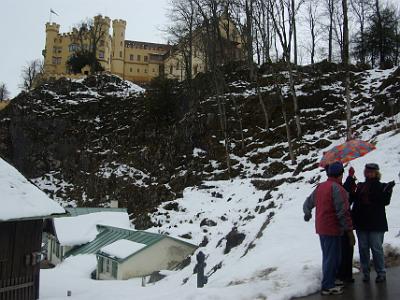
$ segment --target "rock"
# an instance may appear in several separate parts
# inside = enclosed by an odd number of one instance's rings
[[[242,233],[238,232],[237,228],[235,226],[228,234],[225,238],[226,240],[226,245],[224,250],[224,254],[228,254],[231,250],[231,249],[236,247],[240,245],[244,240],[246,236],[244,233]]]
[[[181,238],[188,239],[192,239],[192,237],[191,233],[185,233],[187,234],[180,235]]]
[[[171,211],[179,211],[179,204],[176,202],[169,202],[171,203],[167,203],[166,206],[165,204],[163,208],[166,210]]]
[[[222,199],[223,197],[223,195],[221,193],[217,192],[216,193],[215,191],[211,193],[212,197],[218,198]]]
[[[200,224],[200,227],[206,226],[211,227],[217,226],[217,223],[214,221],[210,219],[205,218],[205,219],[202,220]]]
[[[207,236],[205,235],[203,238],[202,242],[199,244],[199,247],[206,247],[208,245],[209,241]]]

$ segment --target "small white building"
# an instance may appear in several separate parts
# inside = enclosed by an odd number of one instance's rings
[[[47,259],[51,264],[56,265],[60,263],[64,258],[77,252],[84,245],[89,243],[95,239],[100,232],[97,225],[106,225],[124,228],[129,228],[130,226],[129,216],[126,209],[120,208],[65,208],[69,216],[53,219],[48,225],[51,229],[47,230],[52,233],[47,235]]]
[[[138,277],[148,276],[158,271],[165,270],[172,270],[176,267],[189,256],[193,254],[198,247],[183,240],[164,235],[152,233],[144,231],[139,231],[117,228],[107,227],[103,227],[104,231],[102,236],[95,240],[100,244],[102,239],[107,240],[111,236],[117,236],[120,238],[102,247],[97,253],[98,262],[97,273],[97,279],[106,280],[123,280]]]

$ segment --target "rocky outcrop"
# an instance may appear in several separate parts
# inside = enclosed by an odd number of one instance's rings
[[[272,91],[274,87],[272,74],[263,74],[263,97],[269,111],[271,127],[270,132],[263,129],[265,121],[254,86],[246,80],[244,73],[231,72],[226,77],[227,83],[225,93],[221,100],[226,114],[232,172],[227,171],[224,142],[219,119],[217,102],[208,87],[212,85],[206,75],[199,76],[194,83],[199,93],[190,102],[184,94],[175,96],[179,109],[178,117],[171,121],[159,123],[149,112],[148,96],[141,88],[113,76],[93,76],[81,81],[72,81],[65,79],[49,82],[28,93],[19,94],[0,114],[0,155],[9,161],[50,196],[66,205],[97,206],[109,205],[111,200],[118,200],[121,207],[127,207],[133,215],[137,228],[149,227],[148,213],[161,203],[179,198],[185,187],[199,185],[205,180],[227,179],[231,176],[252,177],[257,188],[268,191],[285,181],[285,177],[297,176],[301,171],[316,167],[316,158],[298,161],[298,166],[290,166],[280,103]],[[340,73],[324,75],[305,68],[296,78],[302,117],[303,132],[309,136],[308,140],[296,140],[294,146],[296,154],[304,156],[309,151],[329,146],[329,136],[312,137],[319,128],[329,129],[343,136],[345,128],[341,125],[344,118],[344,101],[337,87],[340,83]],[[285,89],[289,119],[293,116],[293,112],[288,89]],[[354,75],[354,85],[363,81],[368,74]],[[386,85],[393,85],[394,78],[390,78]],[[374,101],[368,98],[361,98],[356,101]],[[282,177],[278,180],[270,179],[278,174]],[[215,194],[215,202],[223,196]],[[331,84],[332,92],[325,87]],[[174,211],[178,206],[169,207]]]

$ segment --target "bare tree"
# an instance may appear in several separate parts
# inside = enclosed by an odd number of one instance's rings
[[[39,84],[42,79],[44,65],[42,60],[37,59],[29,62],[23,68],[21,74],[22,81],[20,85],[20,88],[26,91],[30,91],[31,90],[38,84]]]
[[[287,138],[289,151],[290,161],[291,159],[291,164],[294,165],[296,164],[296,158],[294,154],[293,148],[289,122],[287,116],[286,110],[286,106],[282,93],[281,86],[280,88],[277,84],[276,86],[276,91],[280,100],[281,104],[282,113],[285,125]]]
[[[291,7],[290,9],[292,22],[293,30],[293,50],[294,64],[297,65],[298,63],[298,51],[297,32],[297,26],[296,15],[297,15],[299,11],[301,6],[305,3],[305,0],[295,0],[291,0]]]
[[[336,0],[325,0],[326,10],[329,19],[328,32],[328,61],[332,63],[333,51],[333,36],[334,28],[335,8],[335,4]]]
[[[348,14],[348,4],[347,0],[342,0],[343,22],[343,63],[345,67],[346,76],[345,77],[345,88],[346,106],[347,140],[352,139],[352,133],[351,128],[352,124],[351,120],[352,116],[351,111],[350,83],[349,59],[349,37]]]
[[[202,40],[208,67],[212,77],[217,105],[219,121],[224,141],[227,168],[229,176],[231,176],[230,148],[225,105],[225,98],[223,95],[225,84],[225,80],[219,66],[221,61],[219,55],[223,55],[225,51],[221,33],[221,22],[220,16],[221,12],[224,8],[219,0],[193,0],[198,10],[200,18],[200,24],[202,24]]]
[[[269,4],[268,6],[270,15],[274,25],[277,35],[278,35],[283,54],[289,74],[289,82],[291,95],[293,99],[295,119],[297,132],[297,136],[300,137],[302,134],[300,120],[300,111],[297,97],[295,87],[295,83],[291,61],[291,45],[293,34],[293,24],[291,0],[268,0]]]
[[[171,0],[170,7],[169,16],[172,22],[167,31],[170,36],[173,43],[177,44],[179,48],[178,51],[182,55],[185,72],[185,77],[190,86],[191,86],[193,67],[194,43],[194,32],[197,25],[197,11],[196,6],[193,0]]]
[[[308,25],[309,31],[311,38],[309,45],[310,58],[311,64],[315,64],[315,59],[317,43],[321,32],[320,28],[318,28],[318,20],[320,17],[319,11],[318,0],[309,0],[308,2],[307,9],[307,13],[305,19]]]
[[[106,30],[108,27],[104,20],[98,16],[93,19],[88,19],[84,21],[80,22],[76,28],[72,31],[72,40],[79,45],[78,53],[84,53],[89,55],[90,59],[90,70],[93,75],[98,69],[97,51],[99,47],[101,41],[104,40],[109,32]]]
[[[343,63],[345,59],[344,56],[344,20],[343,7],[339,8],[338,6],[335,10],[334,15],[334,25],[333,29],[334,33],[334,36],[336,43],[339,47],[340,58],[342,63]]]
[[[10,94],[7,87],[5,83],[0,82],[0,101],[3,101],[8,99],[10,95]]]
[[[254,24],[256,29],[260,36],[259,37],[260,42],[261,54],[259,60],[262,63],[271,62],[271,57],[270,53],[272,46],[272,41],[273,35],[271,32],[271,21],[269,16],[267,7],[268,3],[264,0],[255,0],[254,17]]]

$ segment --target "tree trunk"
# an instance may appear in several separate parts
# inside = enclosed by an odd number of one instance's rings
[[[280,88],[277,88],[277,92],[280,100],[282,109],[282,113],[285,124],[287,138],[289,151],[290,161],[291,159],[291,164],[294,165],[296,164],[296,160],[293,149],[291,136],[289,123],[288,122],[287,116],[285,103],[283,98],[282,93]]]
[[[232,99],[234,106],[236,114],[238,118],[239,127],[241,139],[241,149],[244,154],[245,146],[243,130],[242,116],[241,111],[238,106],[236,100],[235,96],[233,96]]]
[[[286,63],[289,73],[289,82],[291,93],[293,99],[294,109],[295,120],[297,133],[297,137],[301,138],[302,133],[300,119],[300,110],[298,105],[298,101],[295,88],[295,84],[292,67],[290,62],[289,55],[290,54],[286,54]]]
[[[268,112],[267,108],[265,104],[262,96],[261,91],[258,80],[258,76],[257,74],[255,79],[256,83],[256,88],[259,101],[261,107],[264,115],[265,123],[265,130],[268,131],[269,131],[270,127],[269,129],[270,124]]]
[[[347,134],[347,140],[352,140],[351,120],[352,116],[351,111],[350,85],[349,59],[349,39],[348,16],[348,7],[347,0],[342,0],[343,16],[343,63],[345,67],[346,76],[345,77],[345,86],[346,108],[346,112]]]
[[[382,19],[380,11],[380,5],[379,0],[376,0],[375,3],[376,14],[378,19],[377,30],[378,28],[379,38],[379,48],[380,66],[382,67],[385,61],[385,57],[383,47],[383,40],[382,23]]]
[[[298,56],[297,37],[297,31],[296,24],[295,5],[295,0],[291,0],[292,12],[292,21],[293,31],[293,35],[294,59],[294,63],[297,67],[298,63]]]
[[[328,47],[328,61],[331,62],[332,62],[332,57],[333,47],[332,42],[333,44],[333,31],[334,5],[334,0],[329,0],[328,4],[329,6],[329,28]]]

